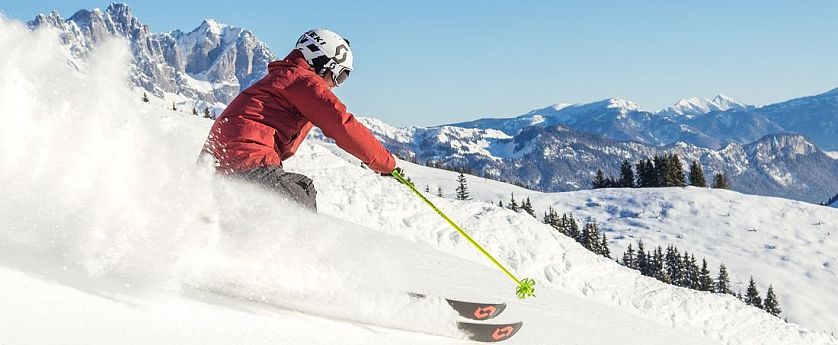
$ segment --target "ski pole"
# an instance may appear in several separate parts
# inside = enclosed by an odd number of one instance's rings
[[[536,283],[533,279],[527,278],[520,280],[508,270],[505,266],[500,263],[468,234],[455,223],[429,200],[410,182],[403,177],[399,169],[394,169],[391,174],[400,182],[405,185],[445,220],[477,249],[483,254],[496,266],[500,269],[517,284],[516,294],[521,300],[534,295],[534,287]]]

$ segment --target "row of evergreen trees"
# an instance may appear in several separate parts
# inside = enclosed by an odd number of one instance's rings
[[[536,218],[536,213],[533,207],[529,197],[521,202],[520,204],[516,201],[514,197],[514,193],[511,193],[511,199],[505,207],[502,200],[498,202],[498,206],[507,208],[516,212],[520,212],[523,211],[532,216]]]
[[[694,255],[686,252],[681,254],[677,247],[673,246],[667,247],[666,252],[659,246],[653,250],[647,251],[642,241],[638,241],[636,252],[630,243],[620,262],[624,266],[637,270],[643,275],[652,277],[666,283],[695,290],[734,295],[747,304],[755,306],[777,316],[782,312],[779,303],[773,290],[773,286],[769,286],[765,299],[762,299],[752,277],[745,294],[738,293],[734,294],[731,288],[730,279],[724,264],[720,265],[719,272],[715,279],[711,276],[706,259],[702,258],[702,262],[700,268]]]
[[[689,175],[685,175],[681,161],[677,154],[660,156],[656,155],[651,159],[641,160],[632,167],[628,160],[624,160],[621,165],[619,178],[606,177],[602,170],[598,169],[592,182],[592,187],[596,189],[603,188],[631,188],[682,187],[688,185],[699,187],[707,187],[703,168],[699,162],[693,161],[691,165]],[[730,184],[724,173],[719,172],[714,175],[713,188],[729,189]]]
[[[560,218],[554,209],[551,206],[545,213],[542,221],[546,224],[550,225],[564,235],[569,237],[580,243],[583,247],[596,254],[601,255],[607,258],[611,258],[607,237],[604,233],[600,233],[598,224],[593,220],[586,222],[584,226],[580,229],[579,224],[572,215],[563,214]]]
[[[206,118],[212,119],[213,117],[212,113],[209,108],[210,107],[205,107],[203,111],[203,117]],[[143,96],[141,100],[144,102],[148,103],[150,100],[145,92],[144,92]],[[192,109],[192,114],[196,116],[200,115],[199,114],[198,110],[194,105]],[[176,111],[178,111],[178,109],[175,102],[173,100],[171,110]]]

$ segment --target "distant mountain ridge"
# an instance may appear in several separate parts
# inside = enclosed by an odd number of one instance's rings
[[[701,98],[694,97],[686,99],[682,99],[672,106],[663,109],[657,114],[673,116],[690,116],[700,115],[716,111],[740,110],[748,110],[756,108],[755,106],[743,104],[734,100],[729,97],[722,94],[718,94],[712,99]]]
[[[179,94],[212,104],[217,103],[227,104],[242,90],[266,74],[268,63],[277,58],[264,43],[258,40],[253,33],[245,29],[221,24],[211,19],[204,20],[199,27],[187,33],[178,30],[162,33],[154,33],[134,15],[131,9],[125,4],[113,3],[104,10],[79,10],[65,21],[56,10],[46,15],[41,14],[27,24],[31,29],[48,28],[58,30],[62,41],[69,49],[72,63],[80,69],[84,69],[84,62],[96,45],[111,37],[124,37],[130,44],[132,59],[131,83],[160,97],[167,93]]]
[[[830,157],[801,135],[787,134],[771,134],[749,144],[730,144],[720,149],[711,149],[682,142],[661,147],[630,141],[615,140],[603,135],[574,130],[560,125],[528,126],[513,137],[499,130],[449,126],[397,128],[373,118],[359,118],[394,153],[425,164],[437,164],[451,168],[463,168],[485,177],[510,182],[540,191],[566,191],[590,188],[594,172],[601,168],[606,174],[617,175],[622,161],[627,158],[632,164],[655,155],[678,154],[686,171],[690,162],[694,160],[701,162],[708,181],[712,181],[712,173],[724,172],[731,182],[733,190],[751,194],[782,197],[818,203],[828,199],[838,187],[838,161]],[[329,141],[316,129],[312,135],[316,138]]]
[[[746,144],[769,134],[788,133],[804,135],[825,150],[838,150],[838,88],[822,94],[794,99],[757,108],[740,103],[724,95],[718,95],[712,100],[693,98],[680,101],[673,106],[654,113],[641,110],[635,103],[619,98],[613,98],[586,104],[554,106],[534,110],[523,115],[509,118],[484,118],[450,125],[470,128],[497,129],[513,136],[529,125],[549,126],[560,125],[577,130],[605,135],[613,139],[633,141],[660,147],[680,142],[684,142],[699,146],[719,149],[731,143]]]

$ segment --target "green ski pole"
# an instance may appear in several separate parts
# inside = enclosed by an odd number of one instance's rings
[[[391,174],[394,177],[400,182],[405,185],[445,220],[477,249],[483,254],[496,266],[500,269],[517,284],[516,294],[521,300],[534,295],[534,287],[536,283],[533,279],[527,278],[520,280],[508,270],[505,266],[500,263],[468,234],[463,230],[438,208],[408,181],[402,176],[399,169],[394,169]]]

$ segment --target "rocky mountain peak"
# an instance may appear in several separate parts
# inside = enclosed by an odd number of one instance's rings
[[[759,140],[749,145],[749,150],[755,152],[772,153],[786,156],[797,155],[808,155],[819,151],[816,146],[809,141],[804,136],[797,134],[771,134],[765,136]]]
[[[57,29],[72,56],[78,60],[70,62],[75,66],[82,66],[96,44],[112,37],[126,39],[131,47],[132,61],[131,83],[161,98],[166,93],[178,94],[209,104],[228,104],[240,91],[249,86],[267,73],[267,64],[276,58],[267,46],[248,31],[218,22],[212,19],[206,19],[195,29],[184,35],[180,30],[155,34],[135,16],[130,7],[123,3],[112,3],[105,11],[81,9],[64,21],[56,10],[47,15],[40,14],[28,24],[33,31],[45,26]]]

